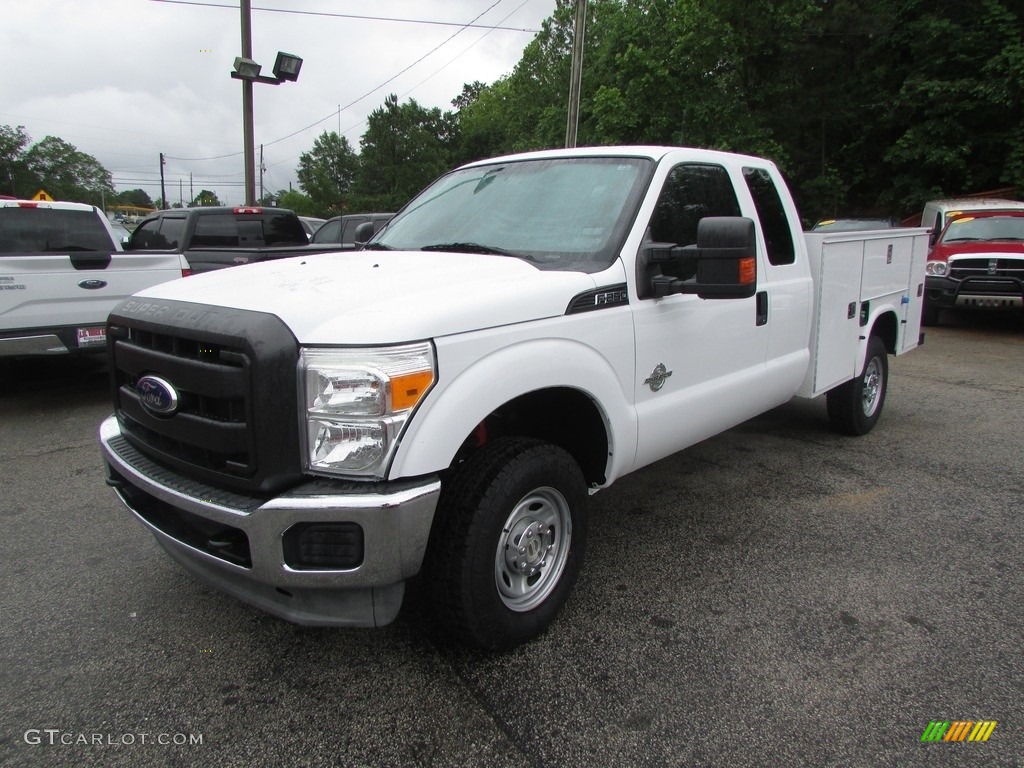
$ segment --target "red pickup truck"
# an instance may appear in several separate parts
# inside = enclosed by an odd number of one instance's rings
[[[997,310],[1021,313],[1024,309],[1024,210],[983,210],[963,213],[950,219],[936,240],[928,258],[926,270],[926,288],[922,319],[924,325],[936,325],[942,310],[947,308]]]

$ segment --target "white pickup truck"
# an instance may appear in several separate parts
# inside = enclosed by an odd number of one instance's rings
[[[176,561],[217,588],[283,618],[308,625],[386,625],[400,609],[406,580],[422,572],[440,622],[463,640],[490,649],[510,648],[545,630],[567,599],[584,559],[588,497],[616,479],[789,400],[826,394],[830,420],[843,432],[863,435],[875,425],[886,397],[888,359],[918,345],[927,242],[926,229],[804,235],[790,194],[773,163],[754,157],[682,148],[610,147],[532,153],[478,162],[448,173],[414,199],[361,252],[301,257],[217,272],[147,290],[113,311],[108,326],[115,412],[99,429],[110,485]]]
[[[94,206],[77,203],[1,199],[0,204],[0,358],[104,352],[106,318],[111,309],[133,293],[162,282],[181,277],[188,273],[188,264],[177,254],[126,254],[104,214]]]

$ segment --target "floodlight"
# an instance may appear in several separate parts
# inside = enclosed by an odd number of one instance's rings
[[[278,52],[273,69],[274,76],[279,80],[290,81],[297,81],[303,61],[302,59],[294,55],[282,52]]]
[[[234,71],[233,75],[240,79],[246,79],[253,80],[259,78],[262,67],[252,59],[241,57],[236,57],[234,61]]]

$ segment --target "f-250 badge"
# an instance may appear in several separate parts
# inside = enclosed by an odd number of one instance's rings
[[[650,377],[644,380],[644,384],[649,385],[652,392],[657,392],[662,388],[667,378],[672,375],[672,371],[668,371],[663,363],[659,363],[654,369]]]

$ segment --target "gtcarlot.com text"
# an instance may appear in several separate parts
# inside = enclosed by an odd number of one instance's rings
[[[23,737],[25,743],[34,746],[102,746],[107,747],[145,745],[174,746],[179,747],[203,745],[203,735],[190,733],[159,733],[143,732],[111,733],[66,731],[61,729],[47,728],[25,730]]]

